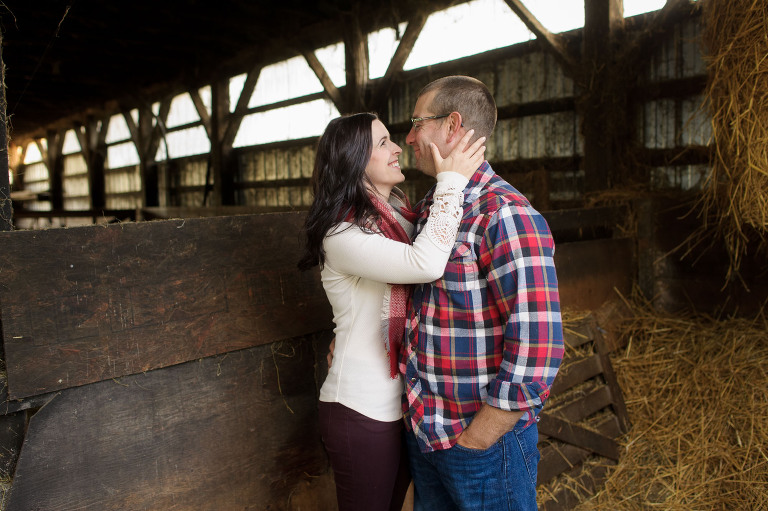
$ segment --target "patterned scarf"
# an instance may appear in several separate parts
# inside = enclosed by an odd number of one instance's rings
[[[399,359],[406,317],[406,308],[412,285],[402,284],[388,284],[388,288],[384,298],[382,320],[381,325],[385,348],[388,355],[390,370],[390,376],[395,380],[399,374]],[[411,209],[411,205],[403,192],[397,188],[393,188],[388,204],[372,194],[371,199],[380,217],[374,226],[369,223],[366,227],[383,236],[404,243],[411,244],[410,232],[418,216]],[[408,233],[404,227],[408,228]]]

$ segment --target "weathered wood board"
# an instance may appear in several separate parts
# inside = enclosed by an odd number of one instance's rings
[[[317,363],[315,352],[325,355],[329,338],[312,336],[232,352],[153,371],[60,391],[31,418],[14,479],[6,511],[55,510],[59,511],[94,510],[220,511],[225,510],[319,510],[335,508],[335,495],[317,424],[315,367]],[[310,482],[320,480],[326,484],[307,495]]]
[[[15,399],[137,373],[204,357],[302,335],[332,327],[331,313],[316,271],[300,273],[295,266],[301,249],[299,235],[304,213],[277,213],[271,214],[177,220],[0,233],[5,256],[0,272],[0,306],[8,374],[9,397]]]
[[[616,290],[628,295],[632,287],[634,272],[634,241],[629,238],[619,238],[555,244],[555,262],[558,279],[561,305],[562,309],[596,310],[606,301],[617,297]]]

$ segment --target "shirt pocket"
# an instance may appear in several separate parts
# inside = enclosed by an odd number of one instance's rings
[[[446,291],[451,292],[465,292],[468,290],[477,288],[477,282],[480,276],[477,258],[472,244],[465,242],[456,242],[456,243],[446,266],[446,270],[443,279],[443,284]]]
[[[476,261],[476,257],[471,244],[466,242],[457,241],[449,258],[449,263],[460,264],[474,264]]]

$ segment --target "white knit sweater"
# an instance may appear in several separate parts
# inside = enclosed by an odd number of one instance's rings
[[[338,402],[372,419],[389,422],[401,419],[401,397],[403,386],[401,376],[394,380],[390,377],[388,360],[381,328],[382,306],[390,284],[420,283],[433,281],[442,276],[454,243],[462,212],[463,190],[469,180],[457,173],[445,172],[438,175],[438,182],[427,225],[412,245],[398,242],[348,223],[343,223],[326,236],[323,246],[327,258],[321,272],[323,286],[333,310],[336,336],[333,362],[320,393],[320,400],[326,402]],[[412,234],[413,226],[405,226],[408,234]]]

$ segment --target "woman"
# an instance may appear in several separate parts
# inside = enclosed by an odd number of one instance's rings
[[[407,197],[395,186],[405,180],[397,161],[402,149],[391,140],[385,126],[374,114],[363,113],[333,119],[319,140],[313,176],[314,199],[306,219],[306,251],[299,264],[302,270],[320,264],[323,285],[333,310],[336,336],[333,362],[320,392],[319,415],[323,440],[333,468],[340,510],[400,510],[410,479],[401,436],[403,427],[401,406],[402,382],[398,369],[398,356],[409,289],[405,284],[433,281],[442,275],[455,239],[462,212],[463,190],[471,176],[483,160],[482,138],[467,148],[471,131],[445,160],[432,145],[438,182],[428,221],[421,234],[410,244],[414,218]]]

